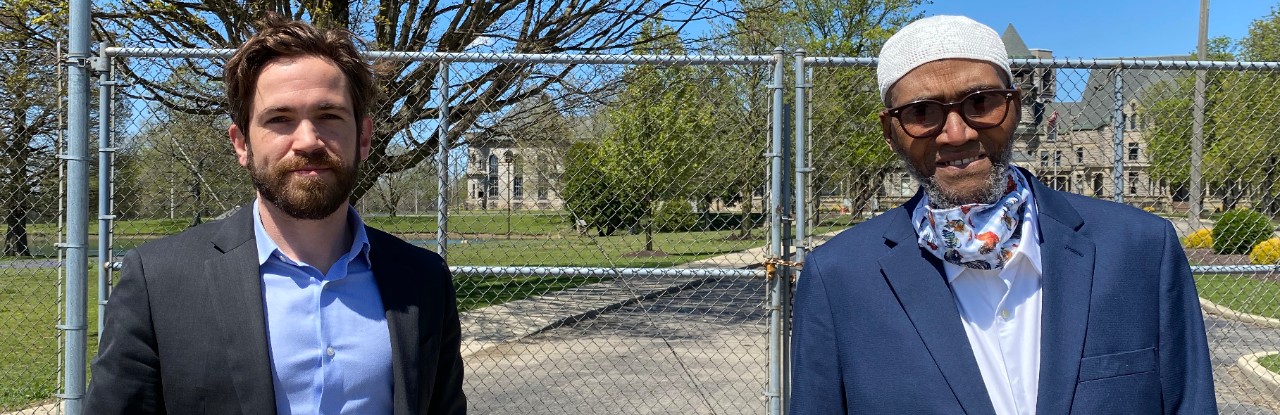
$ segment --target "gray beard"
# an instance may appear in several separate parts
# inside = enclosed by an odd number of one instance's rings
[[[986,180],[987,184],[986,190],[976,197],[970,198],[947,191],[941,188],[932,176],[927,176],[913,165],[907,156],[896,146],[891,146],[909,174],[921,185],[929,199],[929,206],[936,210],[947,209],[969,204],[991,204],[996,202],[1005,192],[1007,185],[1006,177],[1011,167],[1009,161],[1012,157],[1012,145],[1007,146],[1004,152],[998,157],[990,159],[992,167]]]

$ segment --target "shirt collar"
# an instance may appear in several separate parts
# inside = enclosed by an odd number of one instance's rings
[[[351,246],[343,257],[354,259],[358,258],[367,264],[371,264],[369,257],[370,246],[365,226],[361,218],[354,208],[348,205],[347,226],[353,230],[353,238]],[[255,239],[258,256],[258,265],[263,265],[274,255],[279,252],[283,256],[278,245],[266,232],[261,219],[260,206],[260,199],[255,199],[252,205],[252,214]]]

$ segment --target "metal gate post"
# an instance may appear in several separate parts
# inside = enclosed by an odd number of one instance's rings
[[[772,89],[771,150],[766,155],[770,160],[770,245],[769,258],[780,259],[785,255],[783,230],[785,209],[786,209],[784,187],[787,170],[784,163],[785,139],[784,90],[785,50],[780,47],[773,51],[774,64]],[[766,393],[769,399],[769,414],[780,415],[784,412],[783,380],[786,375],[784,364],[783,346],[787,341],[787,333],[784,329],[784,316],[782,312],[782,287],[788,284],[784,273],[777,271],[769,273],[767,280],[768,287],[769,337],[769,385]]]
[[[1124,203],[1124,144],[1123,135],[1125,126],[1123,76],[1124,68],[1119,66],[1114,71],[1114,109],[1113,118],[1114,122],[1113,147],[1114,156],[1113,163],[1113,200],[1118,203]]]
[[[438,179],[437,200],[437,252],[447,261],[448,227],[448,188],[450,179],[449,168],[449,150],[450,146],[449,135],[449,70],[450,64],[444,60],[439,63],[439,85],[437,89],[440,95],[440,100],[438,112],[439,118],[438,122],[437,175]]]
[[[112,270],[110,266],[112,258],[113,221],[115,217],[112,205],[113,193],[113,154],[115,150],[113,145],[112,132],[113,121],[111,107],[115,82],[112,78],[112,66],[106,54],[106,44],[100,44],[99,56],[95,62],[94,69],[97,73],[99,98],[98,135],[99,148],[98,153],[98,239],[97,258],[94,264],[97,271],[98,286],[97,293],[97,323],[98,333],[102,333],[106,305],[108,301]]]
[[[63,331],[64,346],[63,355],[63,391],[60,395],[65,415],[81,415],[86,381],[87,272],[88,196],[88,145],[90,60],[90,17],[91,5],[89,0],[72,0],[69,6],[68,83],[67,112],[67,154],[60,156],[66,161],[67,179],[66,239],[63,248],[66,252],[65,307],[63,323],[57,327]]]

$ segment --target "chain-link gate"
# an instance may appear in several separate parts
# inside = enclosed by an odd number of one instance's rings
[[[1170,61],[1032,60],[1014,59],[1014,83],[1022,90],[1022,111],[1013,141],[1013,164],[1029,169],[1050,188],[1126,203],[1169,219],[1175,226],[1190,259],[1205,314],[1219,406],[1223,413],[1270,414],[1280,412],[1280,319],[1280,249],[1276,221],[1280,214],[1280,187],[1276,183],[1280,129],[1271,121],[1280,116],[1280,100],[1274,92],[1280,77],[1277,63],[1243,63]],[[832,231],[897,206],[916,194],[917,185],[883,141],[876,114],[880,109],[873,59],[809,58],[804,60],[811,87],[807,118],[813,170],[808,181],[809,236],[819,243]]]
[[[367,52],[383,85],[382,101],[372,113],[375,124],[373,148],[353,198],[366,223],[445,255],[453,269],[463,327],[463,351],[470,408],[477,413],[593,413],[641,408],[667,413],[749,413],[763,409],[770,362],[764,260],[781,256],[781,249],[769,250],[769,161],[772,118],[781,56],[696,57],[667,55],[588,56],[552,55],[419,54]],[[111,108],[116,125],[111,197],[110,250],[116,256],[133,247],[205,221],[222,218],[252,203],[253,190],[227,142],[225,109],[217,74],[230,50],[174,50],[106,48],[127,85],[119,88]]]

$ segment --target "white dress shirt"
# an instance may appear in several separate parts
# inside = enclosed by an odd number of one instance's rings
[[[1034,414],[1036,409],[1040,362],[1042,299],[1042,269],[1034,199],[1027,201],[1021,232],[1021,242],[1006,265],[1000,270],[978,270],[944,262],[945,271],[959,311],[968,340],[972,348],[985,385],[997,415]]]

